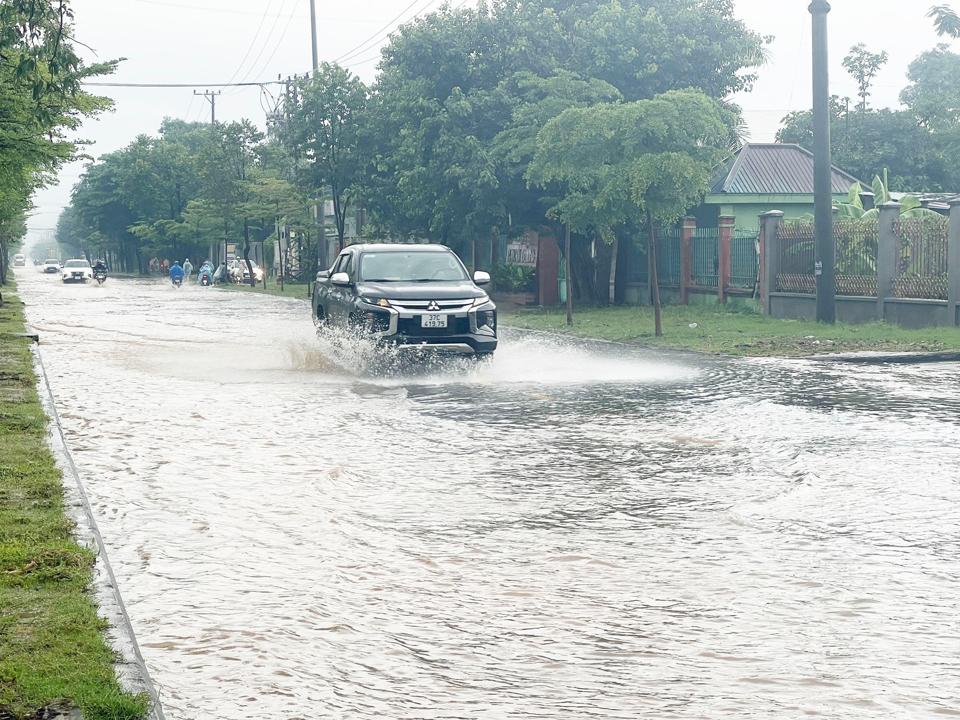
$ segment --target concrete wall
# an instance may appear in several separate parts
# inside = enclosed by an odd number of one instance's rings
[[[948,301],[926,300],[895,298],[886,298],[883,304],[884,312],[881,318],[877,299],[868,297],[837,296],[837,321],[853,324],[883,321],[907,328],[942,327],[952,327]],[[816,299],[814,295],[775,292],[770,294],[770,313],[773,317],[801,320],[814,320],[816,316]],[[953,317],[956,324],[960,307],[954,307]]]

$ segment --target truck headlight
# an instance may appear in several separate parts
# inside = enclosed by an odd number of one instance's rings
[[[376,306],[384,308],[389,308],[390,304],[388,300],[384,298],[379,298],[360,296],[360,301],[367,304]]]

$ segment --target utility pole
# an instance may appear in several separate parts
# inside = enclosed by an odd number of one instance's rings
[[[564,254],[566,282],[566,322],[567,326],[573,326],[572,270],[571,251],[571,231],[569,223],[565,223]]]
[[[831,9],[828,0],[812,0],[809,9],[812,19],[813,73],[814,181],[815,201],[815,269],[817,292],[816,321],[834,325],[836,318],[835,245],[833,231],[832,167],[831,158],[829,77],[827,33],[827,16]]]
[[[206,100],[210,103],[211,109],[211,125],[216,124],[216,97],[220,95],[222,91],[209,91],[199,92],[194,89],[194,96],[204,96]]]
[[[312,67],[315,74],[318,70],[319,65],[318,56],[318,45],[316,19],[316,15],[315,0],[310,0],[310,15],[312,47]]]

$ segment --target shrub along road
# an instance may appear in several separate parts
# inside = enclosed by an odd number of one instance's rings
[[[15,336],[25,331],[22,304],[5,286],[0,311],[0,717],[37,718],[41,709],[80,707],[86,720],[123,720],[143,717],[147,709],[147,699],[123,693],[116,679],[113,653],[103,637],[104,622],[98,615],[90,590],[94,559],[93,553],[77,544],[71,535],[72,525],[64,510],[61,476],[46,442],[47,420],[38,397],[29,341]]]

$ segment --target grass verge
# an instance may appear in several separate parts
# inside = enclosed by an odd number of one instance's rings
[[[0,717],[27,718],[41,717],[40,709],[79,707],[86,720],[125,720],[145,717],[148,705],[147,698],[124,693],[117,682],[114,666],[115,657],[104,637],[105,621],[100,618],[90,592],[94,555],[73,540],[71,523],[64,510],[61,476],[45,440],[47,420],[39,400],[28,341],[11,336],[25,329],[21,302],[9,286],[3,288],[4,305],[0,306]]]
[[[960,328],[933,328],[910,330],[882,323],[859,325],[838,324],[831,326],[811,322],[775,319],[758,313],[754,305],[741,302],[730,306],[664,306],[663,311],[663,337],[655,338],[652,307],[622,307],[578,309],[574,313],[574,326],[566,327],[564,310],[546,309],[522,309],[501,311],[500,323],[508,326],[556,332],[582,337],[627,342],[650,347],[742,356],[800,357],[819,354],[869,351],[890,352],[936,352],[960,350]]]
[[[279,284],[275,282],[271,282],[265,287],[261,284],[254,287],[247,285],[237,285],[232,283],[214,286],[219,289],[279,296],[305,300],[309,300],[308,291],[308,283],[286,282],[282,291]]]

